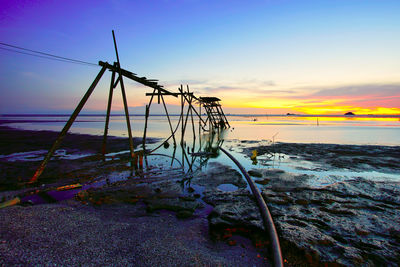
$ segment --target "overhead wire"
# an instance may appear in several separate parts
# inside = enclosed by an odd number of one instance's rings
[[[98,67],[98,65],[93,63],[75,59],[59,56],[43,52],[25,48],[5,43],[1,42],[0,41],[0,45],[6,46],[8,47],[15,48],[13,49],[6,48],[4,47],[0,47],[0,49],[1,49],[13,52],[32,56],[54,60],[58,60],[59,61],[72,63],[84,65],[94,66]],[[24,51],[28,51],[29,52],[24,52]],[[18,50],[14,50],[16,49],[20,49]],[[23,51],[18,51],[21,50]]]
[[[6,48],[2,47],[0,47],[0,49],[8,51],[22,54],[27,55],[34,56],[36,57],[48,59],[63,62],[72,63],[82,65],[88,66],[92,66],[94,65],[89,65],[85,63],[80,63],[74,62],[67,60],[60,59],[49,57],[39,55],[25,52],[11,49]]]

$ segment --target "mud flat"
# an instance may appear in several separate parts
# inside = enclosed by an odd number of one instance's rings
[[[289,157],[294,160],[302,160],[311,162],[319,167],[319,170],[326,171],[331,171],[335,169],[342,169],[354,171],[375,171],[391,173],[400,173],[400,146],[355,145],[325,144],[309,144],[287,143],[276,143],[265,146],[259,146],[252,144],[244,149],[244,153],[251,154],[251,150],[257,150],[258,154],[271,157],[276,156],[282,156]]]
[[[27,203],[0,209],[0,266],[20,265],[27,266],[48,265],[73,266],[78,265],[97,266],[263,266],[270,263],[263,250],[256,248],[250,239],[239,235],[232,235],[228,238],[214,240],[210,238],[208,216],[212,208],[202,200],[204,188],[216,191],[221,184],[232,183],[232,176],[235,183],[242,188],[246,186],[240,175],[226,167],[221,169],[219,165],[210,168],[211,173],[198,172],[198,178],[195,184],[193,176],[188,176],[181,170],[175,168],[165,169],[153,165],[145,170],[132,171],[127,162],[127,154],[119,153],[127,148],[127,140],[123,138],[112,138],[108,151],[117,152],[113,158],[105,162],[100,161],[96,149],[101,147],[101,138],[83,135],[68,136],[62,148],[66,151],[50,162],[46,171],[37,183],[30,185],[23,185],[31,176],[44,153],[30,153],[47,149],[58,134],[51,132],[20,131],[1,127],[1,169],[6,171],[2,172],[1,181],[0,202],[14,197],[35,194],[64,184],[79,183],[85,185],[71,198],[51,203],[31,205]],[[215,167],[227,175],[216,177],[218,172]],[[139,138],[134,144],[140,144]],[[210,182],[203,181],[206,177]]]
[[[33,175],[50,147],[57,138],[59,132],[47,131],[32,131],[15,129],[0,125],[0,191],[14,189],[18,188],[18,183],[27,182]],[[41,182],[46,184],[57,181],[76,180],[92,177],[98,170],[97,165],[102,147],[103,137],[83,134],[67,134],[60,147],[56,152],[41,176]],[[129,151],[128,138],[123,138],[110,136],[107,140],[107,153]],[[115,156],[115,160],[127,158],[128,153],[122,153],[121,155]],[[141,138],[134,138],[134,143],[135,147],[141,143]],[[147,141],[152,144],[158,140],[153,139]]]
[[[84,135],[68,135],[61,152],[50,163],[40,182],[27,187],[20,184],[29,179],[46,151],[58,134],[53,132],[20,131],[0,126],[0,168],[0,201],[32,191],[74,183],[85,184],[72,198],[50,204],[32,205],[21,205],[0,209],[0,265],[71,265],[200,266],[263,266],[271,263],[268,241],[257,206],[241,174],[231,167],[217,162],[208,163],[207,167],[190,174],[178,168],[166,168],[156,164],[145,170],[133,171],[127,162],[127,140],[123,138],[111,138],[108,149],[116,154],[103,163],[97,155],[103,138]],[[277,144],[265,146],[256,141],[243,142],[241,152],[249,162],[252,151],[256,150],[260,162],[248,171],[258,185],[276,223],[285,263],[289,266],[316,266],[328,263],[340,265],[395,266],[400,265],[400,185],[396,178],[400,168],[400,147],[368,146],[350,146],[319,144]],[[321,186],[320,176],[332,172],[332,176],[348,171],[353,175]],[[270,163],[276,159],[289,161],[293,166],[293,172]],[[140,139],[136,139],[134,144],[140,144]]]
[[[242,151],[250,157],[255,149],[260,157],[287,159],[292,163],[298,161],[296,172],[289,172],[282,169],[269,167],[268,161],[264,161],[265,168],[254,168],[248,172],[260,187],[263,196],[273,216],[279,235],[285,260],[295,265],[316,265],[327,263],[343,265],[396,266],[400,263],[400,177],[382,181],[380,176],[390,174],[392,178],[400,173],[400,147],[309,144],[277,144],[269,146],[258,146],[253,141]],[[263,241],[261,237],[263,226],[253,198],[246,190],[240,189],[234,192],[216,192],[205,196],[204,201],[215,207],[210,215],[210,228],[222,231],[229,229],[241,229],[259,239],[258,244],[268,244],[268,240]],[[319,175],[330,171],[342,173],[348,171],[359,176],[322,186],[313,186]],[[378,177],[371,177],[370,172]],[[312,165],[306,163],[312,161]]]

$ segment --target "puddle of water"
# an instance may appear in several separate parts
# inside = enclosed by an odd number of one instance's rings
[[[258,163],[254,164],[248,155],[243,154],[243,149],[247,146],[254,145],[254,142],[246,142],[234,140],[232,141],[226,141],[224,145],[230,152],[243,166],[248,171],[252,169],[270,169],[277,168],[289,173],[300,174],[308,174],[310,177],[306,183],[311,187],[317,188],[343,181],[362,177],[374,181],[400,181],[399,175],[383,173],[375,171],[369,171],[357,172],[344,169],[339,169],[329,170],[320,164],[283,154],[277,154],[272,158],[264,156],[257,157]],[[154,154],[148,156],[144,163],[145,167],[143,172],[148,173],[154,181],[148,182],[157,182],[158,179],[165,179],[179,176],[188,178],[188,176],[194,175],[199,171],[207,171],[208,167],[208,163],[215,162],[230,166],[240,172],[237,166],[222,152],[214,151],[212,146],[199,149],[192,145],[191,147],[187,146],[183,148],[178,145],[175,149],[172,145],[168,148],[162,147]],[[101,177],[97,177],[97,180],[83,186],[83,190],[92,187],[100,187],[109,183],[113,183],[130,179],[141,178],[132,172],[119,172]],[[47,151],[41,150],[28,152],[16,153],[9,155],[0,155],[0,159],[4,159],[8,161],[24,160],[28,161],[37,160],[41,160]],[[71,191],[48,193],[55,199],[60,200],[71,198],[81,190],[69,190]],[[58,150],[55,156],[59,158],[68,159],[74,159],[87,156],[90,154],[69,153],[65,150]],[[217,186],[218,189],[225,192],[230,192],[238,190],[238,187],[232,184],[227,183]],[[121,151],[107,154],[107,157],[116,156],[130,151]],[[211,151],[214,152],[210,158],[202,157],[203,153]],[[197,193],[202,194],[203,188],[192,185]],[[181,175],[167,172],[180,168]],[[193,172],[191,175],[182,175],[189,170],[190,164]],[[160,143],[154,143],[145,147],[148,149],[155,147]],[[268,141],[261,141],[258,145],[266,145]],[[262,185],[257,184],[258,188],[262,188]],[[40,198],[35,200],[40,202]]]
[[[346,169],[333,169],[331,170],[319,163],[316,163],[298,158],[295,158],[282,153],[278,154],[271,158],[263,156],[257,157],[258,162],[255,166],[249,156],[243,154],[243,148],[247,146],[243,142],[238,146],[238,142],[234,141],[233,142],[227,141],[224,146],[229,148],[229,152],[238,160],[247,171],[253,169],[280,169],[286,172],[297,174],[306,174],[311,176],[306,183],[309,186],[313,188],[317,188],[343,181],[356,179],[360,177],[377,182],[385,181],[392,182],[400,182],[400,176],[397,174],[386,173],[373,170],[359,172]],[[230,166],[239,171],[238,169],[229,158],[224,155],[216,160]],[[263,186],[257,185],[260,189]]]
[[[7,155],[0,155],[0,159],[10,162],[23,161],[39,161],[43,160],[48,151],[46,150],[38,150],[36,151],[20,152]],[[60,150],[56,150],[52,158],[64,159],[69,160],[73,160],[93,155],[92,153],[82,153],[78,151],[76,152],[78,153],[69,153],[64,149],[58,149]]]
[[[217,188],[222,191],[227,192],[232,192],[238,190],[238,187],[232,184],[220,184]]]

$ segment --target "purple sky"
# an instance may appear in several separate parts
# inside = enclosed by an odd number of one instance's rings
[[[178,85],[188,83],[198,95],[221,97],[224,105],[232,112],[273,113],[300,112],[312,113],[325,112],[339,112],[349,109],[367,112],[399,113],[400,89],[400,1],[345,0],[331,1],[291,1],[287,0],[219,1],[181,0],[145,1],[1,1],[0,13],[0,42],[94,63],[102,60],[112,63],[115,59],[111,30],[115,29],[122,67],[143,76],[157,79],[170,90],[175,91]],[[49,60],[4,50],[5,46],[0,45],[0,113],[38,113],[71,112],[101,68]],[[107,93],[110,75],[106,74],[85,108],[86,113],[105,111]],[[141,106],[148,101],[144,94],[149,90],[140,85],[126,81],[129,106]],[[114,111],[120,111],[122,107],[120,96],[117,92]]]

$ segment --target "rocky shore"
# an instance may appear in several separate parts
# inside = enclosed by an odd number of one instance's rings
[[[97,149],[101,147],[102,138],[82,135],[71,135],[63,148],[66,152],[51,162],[40,182],[27,187],[22,185],[34,171],[42,154],[25,157],[14,153],[46,150],[57,133],[24,131],[0,127],[0,168],[0,202],[36,190],[46,193],[57,186],[78,183],[84,186],[76,190],[72,198],[40,205],[19,205],[0,209],[0,265],[50,265],[177,266],[267,266],[271,264],[270,246],[256,203],[240,173],[215,159],[204,167],[192,173],[157,163],[144,170],[133,171],[127,162],[127,155],[120,153],[105,162],[99,160]],[[397,266],[400,262],[400,182],[362,176],[371,171],[373,175],[398,174],[400,167],[400,147],[348,146],[321,144],[274,144],[265,146],[257,142],[247,142],[240,151],[249,162],[255,149],[260,160],[249,173],[258,185],[275,221],[286,266],[318,266],[328,264],[351,266]],[[319,174],[333,171],[359,172],[358,176],[321,186],[314,186]],[[275,157],[298,163],[293,172],[271,165],[267,159]],[[108,151],[117,152],[126,149],[126,139],[111,138]]]
[[[317,189],[304,186],[303,181],[310,178],[306,175],[298,175],[276,170],[252,170],[261,173],[261,177],[255,178],[258,183],[262,185],[262,194],[273,216],[280,238],[283,253],[289,262],[297,264],[306,264],[335,263],[341,265],[398,266],[400,258],[400,228],[399,224],[400,214],[400,183],[374,182],[360,178],[356,180],[334,184],[323,188]],[[206,196],[204,200],[215,207],[210,217],[211,228],[222,229],[232,228],[243,229],[252,229],[254,235],[258,235],[260,244],[269,241],[260,239],[263,228],[262,221],[254,200],[247,190],[242,189],[234,192],[219,192]]]
[[[201,187],[191,183],[192,176],[187,174],[180,169],[159,167],[157,163],[145,170],[132,170],[128,162],[126,153],[119,154],[103,163],[96,155],[100,142],[88,142],[85,135],[66,136],[73,142],[62,144],[68,155],[76,153],[74,146],[82,145],[83,150],[79,150],[77,154],[89,153],[85,157],[59,158],[52,160],[39,182],[31,185],[24,185],[40,162],[40,158],[21,159],[20,155],[9,156],[15,153],[44,150],[50,141],[45,140],[55,138],[57,133],[22,131],[2,127],[0,131],[1,136],[0,149],[2,174],[1,179],[0,203],[18,196],[39,196],[46,204],[32,204],[28,202],[0,209],[0,266],[69,266],[73,265],[102,266],[266,266],[269,262],[261,250],[255,247],[250,239],[237,235],[231,236],[229,240],[212,240],[209,234],[208,215],[212,208],[201,200]],[[77,183],[84,185],[80,188],[72,190],[74,194],[72,198],[53,202],[55,187]],[[114,138],[109,147],[110,151],[117,152],[126,148],[126,139]],[[213,186],[216,191],[219,182],[213,182]],[[29,142],[26,147],[18,142]],[[245,185],[236,173],[236,179]],[[226,175],[226,183],[231,182]],[[11,143],[17,141],[15,148]]]

